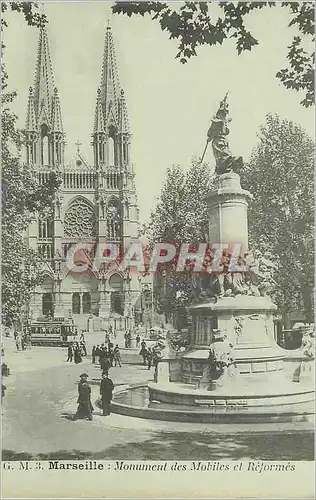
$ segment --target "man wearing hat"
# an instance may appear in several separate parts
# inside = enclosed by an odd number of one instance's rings
[[[80,380],[78,384],[78,397],[77,401],[78,405],[77,412],[74,419],[86,419],[92,421],[93,418],[92,415],[93,408],[91,402],[91,388],[88,382],[88,373],[84,373],[80,375]]]
[[[112,398],[112,394],[114,387],[113,381],[109,378],[107,373],[103,373],[101,382],[100,387],[100,392],[102,403],[103,416],[111,415],[110,414],[110,405]]]

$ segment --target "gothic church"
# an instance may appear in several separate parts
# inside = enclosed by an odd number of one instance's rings
[[[27,137],[26,162],[42,184],[52,172],[56,172],[61,181],[50,216],[44,220],[33,220],[28,229],[27,236],[30,247],[40,252],[44,262],[44,281],[34,291],[30,306],[30,315],[33,321],[44,316],[51,316],[55,318],[72,318],[77,326],[84,328],[102,329],[112,326],[118,329],[133,327],[140,307],[143,278],[124,273],[117,265],[115,269],[91,273],[70,273],[65,264],[66,254],[70,247],[79,241],[90,243],[101,241],[113,242],[125,248],[138,237],[139,217],[133,170],[130,155],[130,134],[125,97],[119,81],[112,30],[109,25],[106,30],[100,87],[97,90],[94,125],[92,140],[94,162],[91,166],[81,154],[78,143],[76,156],[66,165],[64,157],[66,137],[63,127],[62,110],[58,90],[55,86],[47,33],[45,29],[40,30],[34,87],[29,89],[26,128]]]

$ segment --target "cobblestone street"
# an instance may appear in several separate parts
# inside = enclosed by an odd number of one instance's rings
[[[39,347],[20,352],[15,351],[12,339],[5,339],[6,354],[5,359],[11,370],[11,375],[5,379],[6,393],[3,401],[2,436],[4,460],[35,459],[82,459],[86,458],[103,459],[167,459],[171,460],[200,459],[207,460],[224,459],[309,460],[313,460],[313,440],[312,433],[305,424],[271,424],[252,426],[246,424],[234,425],[219,425],[167,422],[141,419],[112,414],[107,418],[102,417],[96,408],[93,422],[83,421],[71,421],[65,417],[65,409],[71,407],[74,411],[77,392],[77,381],[81,371],[87,371],[91,380],[100,376],[100,370],[92,365],[90,355],[79,365],[67,363],[65,349],[43,348]],[[140,365],[123,364],[122,368],[112,368],[110,374],[115,384],[144,382],[153,378],[153,373]],[[96,385],[93,389],[93,395],[98,394]]]

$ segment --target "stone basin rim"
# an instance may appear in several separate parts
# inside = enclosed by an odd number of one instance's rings
[[[205,409],[201,409],[198,405],[191,410],[185,409],[151,408],[123,403],[113,400],[111,404],[113,413],[122,414],[128,416],[154,420],[169,421],[194,422],[196,419],[201,418],[201,423],[219,423],[218,418],[224,419],[220,423],[224,426],[235,417],[235,424],[247,423],[258,424],[264,422],[269,424],[287,422],[310,422],[314,417],[314,408],[306,411],[297,410],[277,411],[272,407],[270,412],[261,412],[255,409],[245,411],[237,410],[227,412],[219,407],[217,412]],[[130,391],[136,388],[148,388],[148,386],[143,384],[138,384],[115,393],[117,394]]]

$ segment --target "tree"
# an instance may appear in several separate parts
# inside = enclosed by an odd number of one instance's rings
[[[7,86],[8,77],[2,60],[2,138],[1,145],[2,167],[2,320],[7,325],[15,324],[23,314],[27,314],[27,307],[33,287],[41,281],[40,264],[41,260],[39,255],[29,248],[23,235],[33,217],[47,215],[54,199],[55,191],[60,182],[53,174],[46,184],[40,186],[34,173],[21,161],[21,150],[25,142],[23,131],[16,129],[17,118],[10,109],[10,104],[16,96],[16,92],[9,92]],[[1,3],[2,13],[9,9],[21,12],[29,25],[42,26],[46,18],[36,11],[36,4],[20,2]],[[1,23],[2,31],[7,26],[7,22],[2,16]]]
[[[127,2],[117,1],[112,8],[113,12],[130,16],[138,14],[143,16],[148,13],[154,21],[159,23],[162,30],[167,30],[170,39],[179,39],[178,52],[176,56],[184,65],[192,56],[196,56],[198,47],[204,45],[214,46],[223,43],[226,39],[235,38],[238,55],[246,50],[250,50],[259,43],[246,27],[245,23],[249,14],[255,10],[267,7],[274,7],[279,4],[284,8],[288,9],[291,19],[288,26],[296,26],[300,35],[295,37],[289,47],[287,58],[289,62],[289,66],[277,72],[277,76],[287,88],[304,91],[306,95],[300,104],[307,107],[312,105],[314,101],[314,53],[312,49],[309,53],[304,47],[304,40],[314,43],[314,2],[189,2],[176,2],[182,6],[173,10],[172,3],[158,2]],[[216,3],[222,11],[222,15],[213,21],[213,15],[211,11],[212,4]]]
[[[197,245],[202,242],[207,242],[208,226],[208,214],[206,198],[212,186],[212,174],[209,165],[195,158],[186,174],[180,166],[174,166],[167,170],[167,174],[156,209],[152,212],[149,223],[146,228],[146,232],[150,239],[152,245],[159,241],[172,243],[179,251],[181,243],[189,243],[192,250],[196,249]],[[155,299],[158,312],[164,313],[167,321],[171,321],[171,315],[180,310],[184,313],[186,306],[191,303],[194,292],[195,280],[192,275],[191,269],[185,268],[183,272],[176,272],[178,252],[174,260],[159,266],[155,275]]]
[[[304,309],[306,321],[313,322],[313,278],[314,274],[313,261],[314,221],[313,197],[314,183],[313,175],[314,147],[313,141],[300,126],[288,120],[282,120],[276,115],[268,114],[265,123],[262,127],[258,146],[254,149],[249,163],[243,172],[243,186],[250,190],[254,196],[249,213],[249,229],[251,245],[270,252],[277,266],[274,278],[276,282],[276,294],[274,298],[285,320],[291,311]]]

